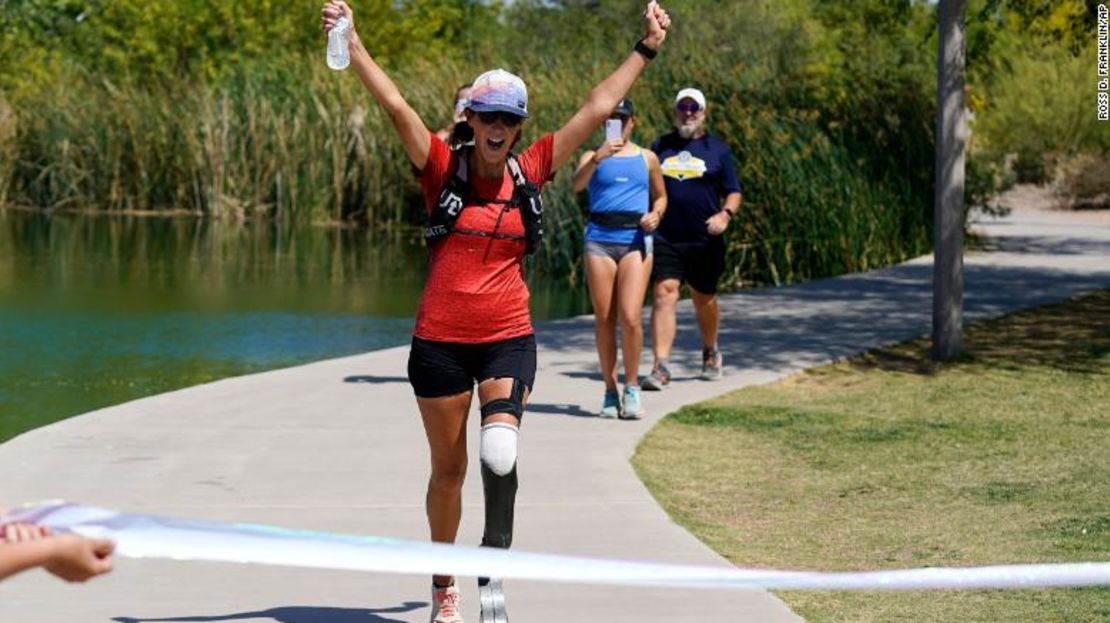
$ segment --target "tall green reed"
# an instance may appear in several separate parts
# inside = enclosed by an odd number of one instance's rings
[[[0,206],[7,204],[9,192],[12,181],[14,164],[17,156],[15,137],[17,124],[15,111],[0,94]]]
[[[318,222],[365,224],[377,229],[407,229],[421,219],[422,203],[416,178],[389,121],[353,75],[330,72],[314,61],[259,62],[217,83],[191,82],[118,85],[77,71],[24,97],[6,136],[0,114],[0,157],[0,189],[9,201],[42,207],[114,211],[175,210],[224,219],[267,218],[294,225]],[[743,7],[731,7],[732,23],[705,23],[668,41],[668,48],[633,88],[640,124],[636,139],[645,146],[670,129],[672,94],[684,86],[700,86],[710,98],[709,128],[732,146],[746,194],[741,216],[728,231],[729,285],[782,283],[877,267],[927,250],[932,111],[914,82],[885,75],[844,77],[820,52],[830,47],[798,13],[759,10],[758,19],[744,19]],[[627,54],[627,46],[601,39],[591,46],[550,37],[545,53],[534,48],[540,22],[509,29],[504,49],[472,44],[467,57],[417,60],[388,70],[409,102],[433,129],[448,122],[454,87],[485,69],[500,65],[522,75],[530,86],[533,117],[525,127],[524,145],[568,120],[590,91]],[[570,170],[563,170],[547,188],[548,236],[531,265],[533,272],[563,276],[572,284],[580,280],[584,201],[570,190]],[[851,98],[833,97],[848,88]],[[602,140],[599,132],[584,148]]]

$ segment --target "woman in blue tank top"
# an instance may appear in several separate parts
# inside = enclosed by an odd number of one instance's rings
[[[642,148],[630,140],[635,123],[633,104],[627,98],[619,103],[608,122],[620,121],[620,137],[608,137],[597,150],[587,151],[580,160],[573,181],[575,191],[589,190],[590,210],[586,236],[585,262],[587,282],[595,315],[596,340],[605,390],[600,416],[635,420],[644,414],[640,393],[638,369],[643,344],[642,307],[652,267],[652,232],[656,229],[666,208],[665,186],[658,158],[652,151]],[[617,328],[619,319],[625,373],[625,388],[622,396],[617,390]]]

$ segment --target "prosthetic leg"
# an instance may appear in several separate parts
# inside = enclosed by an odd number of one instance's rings
[[[481,448],[481,465],[485,502],[485,526],[481,546],[507,549],[511,546],[513,529],[515,500],[518,485],[516,459],[517,427],[502,423],[485,424],[485,420],[494,414],[509,413],[520,419],[523,411],[523,383],[514,378],[510,399],[494,399],[481,408],[483,420]],[[508,623],[503,590],[501,580],[494,578],[479,578],[480,623]]]

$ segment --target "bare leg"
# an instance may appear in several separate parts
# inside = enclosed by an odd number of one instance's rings
[[[620,321],[626,385],[637,385],[639,381],[638,369],[643,345],[642,311],[645,293],[650,277],[652,265],[652,255],[646,258],[639,252],[627,253],[621,260],[617,271],[618,313]]]
[[[676,279],[663,279],[655,283],[652,314],[652,343],[654,360],[656,364],[667,361],[671,354],[671,350],[676,334],[676,308],[679,297],[679,289],[680,281]]]
[[[439,398],[417,398],[430,449],[432,470],[426,497],[426,511],[432,540],[436,542],[455,543],[462,513],[461,492],[467,469],[466,424],[473,391],[467,391],[457,395]],[[442,587],[451,584],[455,578],[448,576],[433,576],[433,581]]]
[[[617,317],[614,293],[616,286],[618,266],[610,257],[586,254],[586,268],[587,282],[595,315],[595,333],[601,373],[607,391],[617,391],[617,364],[616,325]]]
[[[717,294],[708,295],[691,288],[691,293],[704,346],[708,348],[717,348],[720,314]]]

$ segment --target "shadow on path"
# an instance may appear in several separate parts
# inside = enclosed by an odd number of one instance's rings
[[[721,298],[722,323],[719,338],[728,369],[778,369],[792,364],[821,361],[857,353],[861,345],[878,346],[929,334],[932,303],[932,265],[910,264],[879,271],[805,283],[781,289],[770,288],[746,291]],[[1088,274],[1037,266],[967,266],[965,277],[965,316],[967,320],[998,316],[1014,309],[1036,306],[1068,297],[1073,293],[1110,287],[1110,270]],[[553,352],[594,349],[593,334],[570,322],[549,324],[536,333],[543,348]],[[684,360],[700,355],[700,338],[691,313],[681,313],[672,359]],[[601,378],[594,373],[576,370],[561,373],[574,378]]]
[[[114,617],[115,623],[202,623],[251,619],[269,618],[278,623],[403,623],[398,619],[384,617],[379,614],[403,613],[427,607],[427,602],[406,602],[401,605],[387,608],[366,609],[300,606],[279,607],[261,611],[247,612],[219,615],[202,615],[156,618]]]
[[[555,415],[561,415],[579,417],[598,417],[597,413],[585,411],[578,405],[563,403],[556,404],[534,403],[528,403],[527,408],[528,413]]]
[[[349,383],[381,384],[392,383],[408,383],[409,379],[407,377],[391,376],[352,375],[344,378],[344,382]]]
[[[1052,368],[1070,373],[1102,377],[1108,375],[1101,361],[1110,351],[1110,289],[1103,289],[1055,304],[1020,311],[1000,317],[988,326],[973,324],[965,328],[963,361],[1016,372],[1038,368]],[[887,371],[931,376],[943,367],[929,357],[930,340],[926,337],[913,341],[876,348],[851,360],[852,368],[863,370],[880,369]]]

